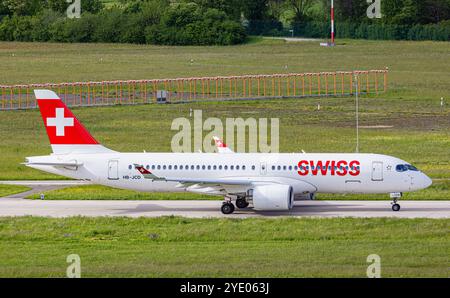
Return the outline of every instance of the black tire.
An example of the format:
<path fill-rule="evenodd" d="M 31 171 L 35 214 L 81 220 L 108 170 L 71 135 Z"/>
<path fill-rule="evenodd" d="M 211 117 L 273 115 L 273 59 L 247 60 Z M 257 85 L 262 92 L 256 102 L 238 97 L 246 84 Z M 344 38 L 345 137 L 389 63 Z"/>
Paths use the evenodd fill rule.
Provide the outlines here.
<path fill-rule="evenodd" d="M 395 211 L 399 211 L 400 209 L 400 205 L 398 204 L 393 204 L 392 206 L 392 210 Z"/>
<path fill-rule="evenodd" d="M 221 212 L 224 214 L 229 214 L 233 213 L 235 209 L 233 204 L 231 203 L 224 203 L 221 208 Z"/>
<path fill-rule="evenodd" d="M 241 208 L 239 209 L 245 208 L 249 206 L 249 202 L 248 202 L 244 199 L 240 198 L 236 200 L 236 207 Z"/>

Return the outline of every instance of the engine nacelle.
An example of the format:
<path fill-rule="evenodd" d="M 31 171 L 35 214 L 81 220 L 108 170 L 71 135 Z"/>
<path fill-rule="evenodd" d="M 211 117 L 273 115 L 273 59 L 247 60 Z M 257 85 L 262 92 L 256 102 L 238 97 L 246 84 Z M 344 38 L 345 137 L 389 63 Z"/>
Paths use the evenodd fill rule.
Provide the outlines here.
<path fill-rule="evenodd" d="M 254 209 L 259 210 L 288 210 L 292 209 L 294 201 L 294 196 L 293 189 L 290 185 L 276 184 L 271 185 L 266 185 L 256 186 L 253 190 L 253 203 Z"/>

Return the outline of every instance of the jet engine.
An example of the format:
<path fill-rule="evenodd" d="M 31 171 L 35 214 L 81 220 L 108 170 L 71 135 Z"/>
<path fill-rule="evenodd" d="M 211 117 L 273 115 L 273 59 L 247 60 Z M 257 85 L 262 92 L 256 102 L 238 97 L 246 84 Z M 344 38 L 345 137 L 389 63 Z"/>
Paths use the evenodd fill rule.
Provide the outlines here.
<path fill-rule="evenodd" d="M 288 185 L 278 184 L 271 185 L 266 185 L 256 186 L 253 190 L 252 195 L 253 199 L 253 205 L 254 209 L 259 210 L 288 210 L 292 209 L 294 200 L 294 195 L 292 187 Z"/>

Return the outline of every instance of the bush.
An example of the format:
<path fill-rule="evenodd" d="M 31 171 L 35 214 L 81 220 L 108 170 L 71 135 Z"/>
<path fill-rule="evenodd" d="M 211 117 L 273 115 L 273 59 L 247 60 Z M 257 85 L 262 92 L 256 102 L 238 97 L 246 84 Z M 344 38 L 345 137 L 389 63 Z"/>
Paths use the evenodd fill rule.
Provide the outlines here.
<path fill-rule="evenodd" d="M 237 22 L 233 21 L 223 12 L 216 9 L 204 9 L 193 3 L 181 3 L 177 5 L 169 6 L 169 2 L 165 0 L 153 0 L 144 2 L 136 2 L 136 5 L 122 9 L 116 7 L 93 14 L 85 11 L 79 19 L 67 19 L 63 12 L 57 12 L 50 10 L 45 10 L 34 16 L 5 16 L 0 23 L 0 40 L 14 41 L 92 42 L 125 43 L 146 43 L 172 45 L 225 45 L 241 43 L 247 38 L 242 26 Z M 52 2 L 60 11 L 65 7 L 63 2 L 56 0 Z M 97 1 L 92 1 L 88 3 L 97 3 Z"/>
<path fill-rule="evenodd" d="M 242 43 L 247 38 L 243 27 L 238 23 L 229 19 L 224 12 L 214 9 L 202 10 L 196 3 L 180 3 L 180 4 L 172 6 L 165 11 L 162 16 L 159 24 L 147 26 L 145 33 L 147 43 L 169 45 L 228 45 Z"/>

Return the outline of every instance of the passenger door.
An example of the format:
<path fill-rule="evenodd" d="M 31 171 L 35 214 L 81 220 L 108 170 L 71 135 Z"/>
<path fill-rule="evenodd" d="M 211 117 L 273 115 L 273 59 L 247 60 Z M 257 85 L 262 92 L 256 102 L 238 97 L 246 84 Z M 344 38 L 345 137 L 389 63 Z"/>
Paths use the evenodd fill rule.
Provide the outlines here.
<path fill-rule="evenodd" d="M 378 161 L 374 161 L 373 163 L 372 161 L 372 181 L 383 181 L 383 162 Z"/>
<path fill-rule="evenodd" d="M 119 179 L 118 166 L 118 160 L 110 160 L 108 163 L 108 179 L 111 180 L 117 180 Z"/>

